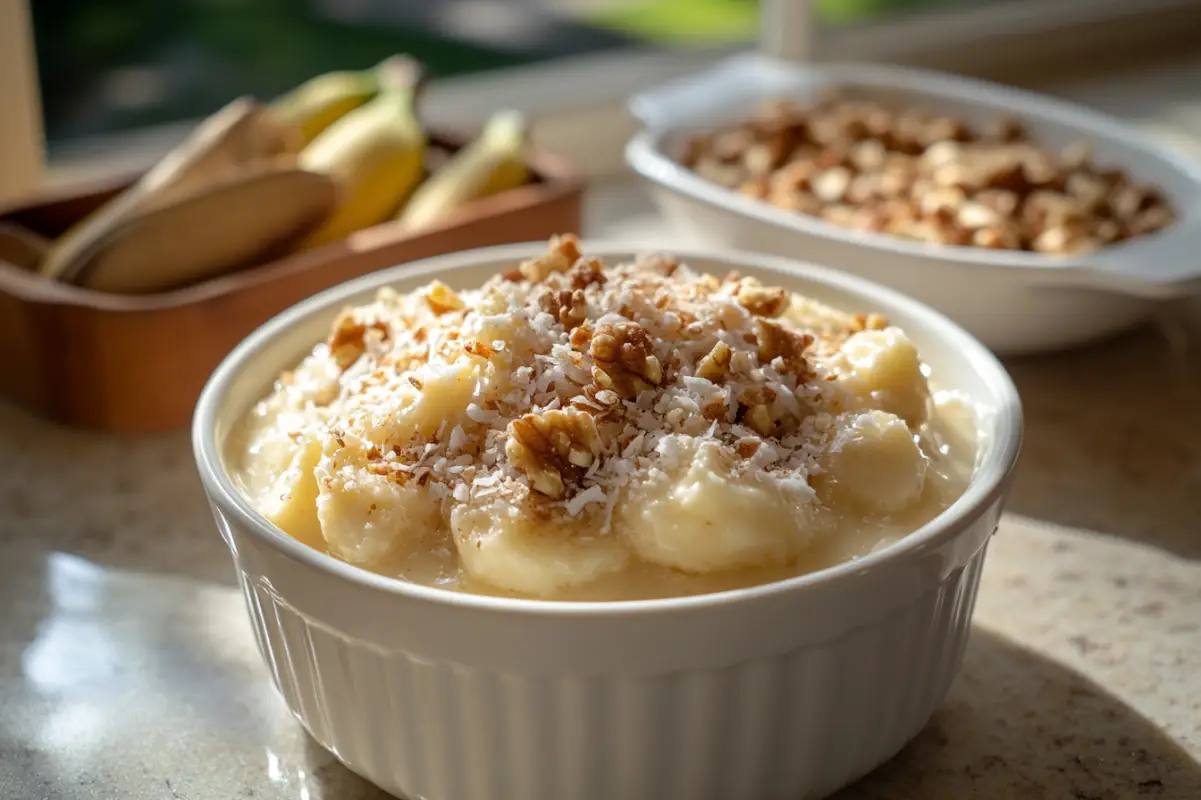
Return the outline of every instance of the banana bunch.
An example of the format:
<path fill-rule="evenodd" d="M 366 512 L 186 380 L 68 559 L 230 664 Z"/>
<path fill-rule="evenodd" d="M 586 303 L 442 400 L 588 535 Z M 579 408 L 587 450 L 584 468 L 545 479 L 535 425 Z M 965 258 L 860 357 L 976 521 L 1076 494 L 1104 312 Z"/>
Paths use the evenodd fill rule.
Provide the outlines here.
<path fill-rule="evenodd" d="M 357 231 L 388 219 L 404 202 L 423 179 L 427 146 L 427 137 L 416 115 L 416 102 L 424 81 L 424 71 L 416 62 L 408 61 L 391 80 L 381 85 L 375 97 L 334 122 L 301 151 L 299 159 L 302 168 L 332 177 L 339 183 L 342 192 L 338 208 L 322 227 L 308 237 L 301 247 L 313 247 L 338 241 Z"/>
<path fill-rule="evenodd" d="M 241 97 L 204 121 L 187 139 L 132 186 L 99 207 L 56 240 L 42 244 L 35 253 L 11 236 L 4 238 L 32 268 L 47 277 L 98 291 L 135 294 L 170 290 L 292 253 L 341 241 L 357 231 L 389 221 L 413 232 L 437 226 L 474 201 L 530 182 L 525 159 L 526 125 L 519 113 L 497 112 L 477 139 L 448 157 L 430 142 L 417 113 L 426 70 L 410 57 L 394 56 L 367 70 L 330 72 L 312 78 L 267 104 Z"/>
<path fill-rule="evenodd" d="M 356 73 L 333 73 L 313 79 L 314 90 L 301 87 L 294 92 L 321 100 L 313 103 L 309 116 L 295 115 L 307 130 L 326 124 L 330 108 L 335 107 L 330 86 L 342 85 L 347 105 L 360 96 L 365 82 L 374 87 L 375 95 L 326 126 L 300 153 L 301 167 L 336 179 L 343 190 L 338 209 L 322 228 L 306 239 L 302 247 L 314 247 L 340 241 L 356 231 L 394 218 L 411 231 L 429 229 L 454 216 L 460 209 L 473 201 L 527 184 L 531 177 L 525 159 L 527 128 L 524 118 L 514 111 L 494 113 L 479 137 L 430 171 L 432 152 L 416 112 L 424 75 L 416 62 L 393 59 L 372 71 L 370 80 Z M 293 99 L 279 101 L 291 109 Z"/>
<path fill-rule="evenodd" d="M 409 202 L 402 208 L 398 218 L 407 226 L 416 229 L 429 227 L 442 221 L 470 202 L 523 185 L 529 181 L 530 175 L 524 157 L 526 130 L 524 118 L 517 112 L 503 111 L 492 115 L 479 138 L 453 155 L 441 168 L 418 188 Z"/>
<path fill-rule="evenodd" d="M 331 178 L 299 169 L 296 162 L 301 143 L 297 129 L 280 123 L 265 107 L 250 98 L 239 98 L 204 121 L 188 138 L 151 169 L 141 179 L 79 221 L 48 246 L 36 269 L 43 276 L 97 291 L 136 294 L 171 290 L 244 266 L 260 263 L 286 251 L 334 212 L 338 187 Z"/>
<path fill-rule="evenodd" d="M 276 118 L 283 124 L 298 127 L 304 145 L 309 144 L 328 128 L 350 112 L 376 97 L 382 88 L 404 83 L 411 79 L 412 64 L 405 56 L 393 56 L 370 69 L 359 71 L 339 71 L 322 74 L 303 83 L 272 102 L 269 107 Z"/>

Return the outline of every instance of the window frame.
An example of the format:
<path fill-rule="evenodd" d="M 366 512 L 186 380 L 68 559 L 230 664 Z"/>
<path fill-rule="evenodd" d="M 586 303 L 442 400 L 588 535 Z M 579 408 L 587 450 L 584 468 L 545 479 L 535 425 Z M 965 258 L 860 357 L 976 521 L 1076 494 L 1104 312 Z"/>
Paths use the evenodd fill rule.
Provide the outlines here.
<path fill-rule="evenodd" d="M 925 66 L 1028 84 L 1051 71 L 1060 78 L 1078 68 L 1095 66 L 1100 53 L 1107 69 L 1116 66 L 1115 51 L 1159 53 L 1165 36 L 1192 43 L 1201 27 L 1201 3 L 1191 0 L 1037 0 L 1009 0 L 966 8 L 934 9 L 844 29 L 818 29 L 813 0 L 762 0 L 759 37 L 753 46 L 778 57 L 798 61 L 864 60 Z M 587 176 L 606 176 L 622 171 L 621 147 L 636 127 L 625 108 L 626 99 L 637 91 L 699 70 L 745 47 L 700 51 L 641 48 L 558 59 L 552 65 L 537 64 L 447 79 L 430 87 L 423 110 L 433 126 L 470 129 L 479 125 L 490 108 L 511 107 L 525 112 L 534 121 L 534 144 L 570 158 Z M 143 169 L 182 137 L 193 120 L 165 126 L 85 140 L 53 152 L 46 173 L 50 184 Z M 39 98 L 35 80 L 8 100 L 9 122 L 0 124 L 0 175 L 23 163 L 29 189 L 37 184 L 44 161 Z M 27 0 L 0 1 L 0 67 L 0 75 L 33 62 L 32 27 Z M 16 190 L 0 183 L 0 199 Z M 5 88 L 22 82 L 0 81 Z"/>

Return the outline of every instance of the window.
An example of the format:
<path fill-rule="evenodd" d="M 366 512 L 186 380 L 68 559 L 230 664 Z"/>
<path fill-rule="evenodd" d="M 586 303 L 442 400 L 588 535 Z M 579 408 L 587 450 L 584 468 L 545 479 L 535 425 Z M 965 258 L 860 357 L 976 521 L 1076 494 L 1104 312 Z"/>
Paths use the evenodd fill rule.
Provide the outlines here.
<path fill-rule="evenodd" d="M 308 0 L 39 0 L 31 3 L 47 138 L 51 146 L 74 139 L 204 116 L 239 94 L 271 97 L 313 75 L 327 70 L 364 68 L 396 52 L 408 52 L 424 62 L 440 77 L 463 75 L 543 62 L 561 57 L 638 48 L 698 48 L 753 40 L 758 12 L 756 0 Z"/>
<path fill-rule="evenodd" d="M 531 114 L 542 130 L 540 143 L 576 159 L 588 172 L 607 172 L 620 165 L 620 149 L 633 124 L 622 114 L 626 97 L 642 88 L 692 72 L 734 49 L 757 45 L 770 53 L 794 59 L 865 60 L 910 63 L 1009 79 L 1008 68 L 1023 67 L 1041 81 L 1065 65 L 1111 65 L 1139 39 L 1145 53 L 1165 50 L 1173 38 L 1178 52 L 1193 52 L 1201 27 L 1201 0 L 831 0 L 170 0 L 12 0 L 0 3 L 0 75 L 27 72 L 26 13 L 32 17 L 40 86 L 0 80 L 7 118 L 0 122 L 0 196 L 30 184 L 28 163 L 39 163 L 42 120 L 51 162 L 76 175 L 139 168 L 183 136 L 191 122 L 243 93 L 268 98 L 314 74 L 333 69 L 364 67 L 396 52 L 407 51 L 428 63 L 438 80 L 426 100 L 427 112 L 438 124 L 473 125 L 498 105 L 515 106 Z"/>
<path fill-rule="evenodd" d="M 819 25 L 823 27 L 843 27 L 874 22 L 926 12 L 944 10 L 951 8 L 975 7 L 992 3 L 1004 2 L 1008 0 L 815 0 L 815 12 Z"/>

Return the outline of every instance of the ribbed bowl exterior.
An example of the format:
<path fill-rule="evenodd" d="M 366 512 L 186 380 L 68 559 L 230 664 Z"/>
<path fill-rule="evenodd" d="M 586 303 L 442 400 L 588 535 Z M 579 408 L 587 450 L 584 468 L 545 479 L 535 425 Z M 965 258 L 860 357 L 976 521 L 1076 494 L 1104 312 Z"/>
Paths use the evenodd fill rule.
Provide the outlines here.
<path fill-rule="evenodd" d="M 827 640 L 792 646 L 771 656 L 737 659 L 713 668 L 642 672 L 639 651 L 631 649 L 629 672 L 605 674 L 544 669 L 536 651 L 524 667 L 491 668 L 468 662 L 432 659 L 418 649 L 387 647 L 342 633 L 298 610 L 273 584 L 271 564 L 291 570 L 286 558 L 243 537 L 217 511 L 219 524 L 232 547 L 259 648 L 285 701 L 312 736 L 351 769 L 391 793 L 414 800 L 738 800 L 822 798 L 886 761 L 920 730 L 944 698 L 963 656 L 989 533 L 996 527 L 993 513 L 975 523 L 989 526 L 977 548 L 911 600 L 871 622 Z M 246 569 L 246 545 L 253 548 L 259 574 Z M 710 648 L 721 649 L 723 630 L 713 629 Z M 808 613 L 838 614 L 836 609 L 808 609 Z"/>
<path fill-rule="evenodd" d="M 854 562 L 792 580 L 714 595 L 627 603 L 559 603 L 472 596 L 406 584 L 355 569 L 299 543 L 260 518 L 226 472 L 221 451 L 233 427 L 268 384 L 324 334 L 338 309 L 386 285 L 405 292 L 436 276 L 454 285 L 473 285 L 545 249 L 539 244 L 454 254 L 381 272 L 310 299 L 253 333 L 217 370 L 198 403 L 192 434 L 199 472 L 238 570 L 259 648 L 285 701 L 314 737 L 351 769 L 390 792 L 415 800 L 797 800 L 824 797 L 887 760 L 918 732 L 944 697 L 962 658 L 988 540 L 997 527 L 1021 441 L 1021 410 L 1015 387 L 993 355 L 945 318 L 911 300 L 849 275 L 764 255 L 674 252 L 694 268 L 717 275 L 736 269 L 838 307 L 876 309 L 909 333 L 942 385 L 964 392 L 978 403 L 981 447 L 971 485 L 950 509 L 903 541 Z M 627 247 L 595 244 L 584 251 L 609 260 L 634 257 Z"/>

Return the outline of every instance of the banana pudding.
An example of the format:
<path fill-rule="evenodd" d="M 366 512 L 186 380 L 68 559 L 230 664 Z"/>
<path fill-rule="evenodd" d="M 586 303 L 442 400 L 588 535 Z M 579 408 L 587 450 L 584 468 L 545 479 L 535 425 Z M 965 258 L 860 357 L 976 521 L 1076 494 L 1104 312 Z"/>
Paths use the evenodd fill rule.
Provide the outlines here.
<path fill-rule="evenodd" d="M 660 254 L 608 265 L 581 253 L 575 237 L 557 237 L 545 254 L 466 292 L 435 282 L 406 295 L 383 290 L 373 301 L 341 312 L 328 336 L 251 411 L 230 443 L 227 456 L 241 488 L 261 514 L 291 536 L 347 562 L 390 576 L 459 591 L 568 600 L 627 600 L 703 593 L 774 581 L 851 560 L 897 540 L 930 521 L 959 497 L 972 477 L 976 450 L 976 412 L 964 396 L 932 390 L 915 345 L 878 315 L 847 313 L 737 273 L 716 279 Z"/>

